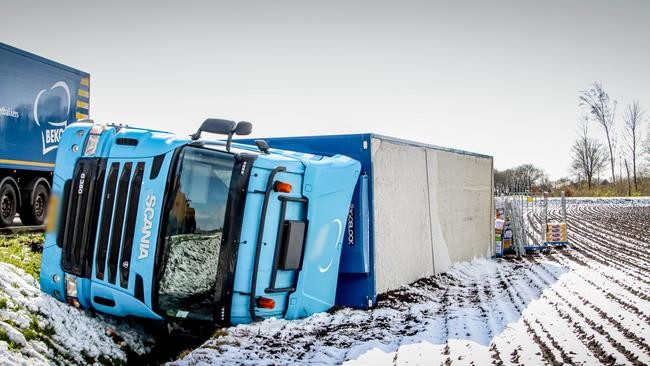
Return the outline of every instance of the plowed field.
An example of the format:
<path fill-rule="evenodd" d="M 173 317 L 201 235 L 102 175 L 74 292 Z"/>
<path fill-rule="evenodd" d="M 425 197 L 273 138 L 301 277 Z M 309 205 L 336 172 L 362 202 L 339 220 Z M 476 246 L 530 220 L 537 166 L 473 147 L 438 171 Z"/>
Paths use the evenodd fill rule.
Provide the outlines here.
<path fill-rule="evenodd" d="M 297 321 L 269 320 L 256 324 L 230 328 L 177 362 L 181 364 L 211 363 L 286 364 L 322 363 L 326 364 L 473 365 L 495 364 L 500 365 L 587 365 L 650 364 L 650 205 L 649 201 L 596 200 L 570 203 L 568 213 L 570 247 L 529 255 L 521 259 L 480 260 L 458 264 L 444 274 L 427 278 L 383 296 L 376 309 L 365 311 L 343 309 Z M 530 212 L 531 238 L 539 237 L 540 212 Z M 551 219 L 559 217 L 559 206 L 550 205 L 549 214 Z"/>

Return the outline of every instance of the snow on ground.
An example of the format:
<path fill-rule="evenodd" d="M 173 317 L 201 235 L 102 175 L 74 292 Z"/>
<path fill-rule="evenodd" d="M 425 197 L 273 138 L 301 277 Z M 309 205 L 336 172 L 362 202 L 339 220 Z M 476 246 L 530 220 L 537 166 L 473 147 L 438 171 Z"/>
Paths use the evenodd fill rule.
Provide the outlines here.
<path fill-rule="evenodd" d="M 138 329 L 105 317 L 93 316 L 56 300 L 40 291 L 37 281 L 20 269 L 6 263 L 0 263 L 0 365 L 95 364 L 99 363 L 110 364 L 127 362 L 127 351 L 139 354 L 147 352 L 152 342 L 147 335 Z"/>
<path fill-rule="evenodd" d="M 642 200 L 580 200 L 569 205 L 569 239 L 573 244 L 571 249 L 556 249 L 547 254 L 535 254 L 522 259 L 482 260 L 457 264 L 446 273 L 425 279 L 385 295 L 375 309 L 367 311 L 343 309 L 295 321 L 275 320 L 229 328 L 173 365 L 228 364 L 267 364 L 426 365 L 445 364 L 472 365 L 495 364 L 500 365 L 571 364 L 582 365 L 605 364 L 650 364 L 650 204 Z M 540 213 L 538 209 L 528 216 L 533 226 L 531 232 L 540 231 Z M 553 205 L 549 210 L 551 217 L 559 217 L 559 206 Z"/>

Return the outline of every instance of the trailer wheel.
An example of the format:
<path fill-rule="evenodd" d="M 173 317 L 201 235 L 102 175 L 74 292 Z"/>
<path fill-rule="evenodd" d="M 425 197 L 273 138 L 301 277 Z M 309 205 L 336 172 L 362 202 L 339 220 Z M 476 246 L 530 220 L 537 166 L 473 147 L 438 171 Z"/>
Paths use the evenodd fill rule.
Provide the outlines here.
<path fill-rule="evenodd" d="M 23 203 L 19 209 L 20 219 L 24 225 L 42 225 L 45 219 L 47 207 L 49 200 L 49 189 L 43 182 L 39 182 L 34 187 L 30 194 L 23 196 Z"/>
<path fill-rule="evenodd" d="M 9 180 L 5 180 L 0 187 L 0 227 L 12 226 L 15 217 L 18 201 L 18 196 L 16 191 L 14 187 Z"/>

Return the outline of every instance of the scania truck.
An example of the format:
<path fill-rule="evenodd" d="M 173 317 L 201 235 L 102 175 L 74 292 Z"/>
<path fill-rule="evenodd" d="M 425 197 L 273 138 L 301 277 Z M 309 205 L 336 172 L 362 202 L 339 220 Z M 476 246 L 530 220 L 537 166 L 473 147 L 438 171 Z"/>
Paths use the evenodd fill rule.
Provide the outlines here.
<path fill-rule="evenodd" d="M 159 131 L 81 121 L 67 128 L 62 134 L 57 155 L 40 277 L 41 290 L 76 307 L 90 308 L 113 315 L 176 321 L 204 321 L 222 324 L 239 324 L 270 317 L 293 319 L 329 309 L 335 302 L 340 256 L 351 199 L 360 174 L 360 162 L 343 155 L 326 156 L 272 149 L 262 140 L 252 144 L 232 143 L 232 135 L 247 135 L 252 129 L 251 123 L 209 119 L 190 138 Z M 202 139 L 202 132 L 227 135 L 226 141 Z"/>
<path fill-rule="evenodd" d="M 57 159 L 40 279 L 42 290 L 74 306 L 93 309 L 118 316 L 130 316 L 177 322 L 184 319 L 236 325 L 270 317 L 293 319 L 329 309 L 333 305 L 365 309 L 375 306 L 379 294 L 444 271 L 454 262 L 494 256 L 493 164 L 490 156 L 368 133 L 361 134 L 253 139 L 241 136 L 251 131 L 250 124 L 208 119 L 192 137 L 182 137 L 164 132 L 80 122 L 68 127 L 63 133 Z M 222 141 L 200 138 L 203 132 L 224 134 Z"/>
<path fill-rule="evenodd" d="M 89 108 L 89 74 L 4 44 L 0 42 L 0 227 L 12 225 L 17 211 L 23 224 L 30 225 L 42 225 L 49 197 L 55 158 L 60 138 L 64 129 L 78 119 L 88 118 Z"/>

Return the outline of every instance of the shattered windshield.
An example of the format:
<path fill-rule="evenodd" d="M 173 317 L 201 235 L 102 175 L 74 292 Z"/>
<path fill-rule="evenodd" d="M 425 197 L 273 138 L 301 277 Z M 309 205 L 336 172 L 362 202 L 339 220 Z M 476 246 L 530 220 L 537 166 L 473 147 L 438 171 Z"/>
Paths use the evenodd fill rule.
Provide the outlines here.
<path fill-rule="evenodd" d="M 170 188 L 171 209 L 167 214 L 167 228 L 163 259 L 164 266 L 158 289 L 158 306 L 167 316 L 208 320 L 212 319 L 219 260 L 230 183 L 234 162 L 232 155 L 216 151 L 190 147 L 186 147 L 181 151 L 178 161 L 176 175 Z"/>

